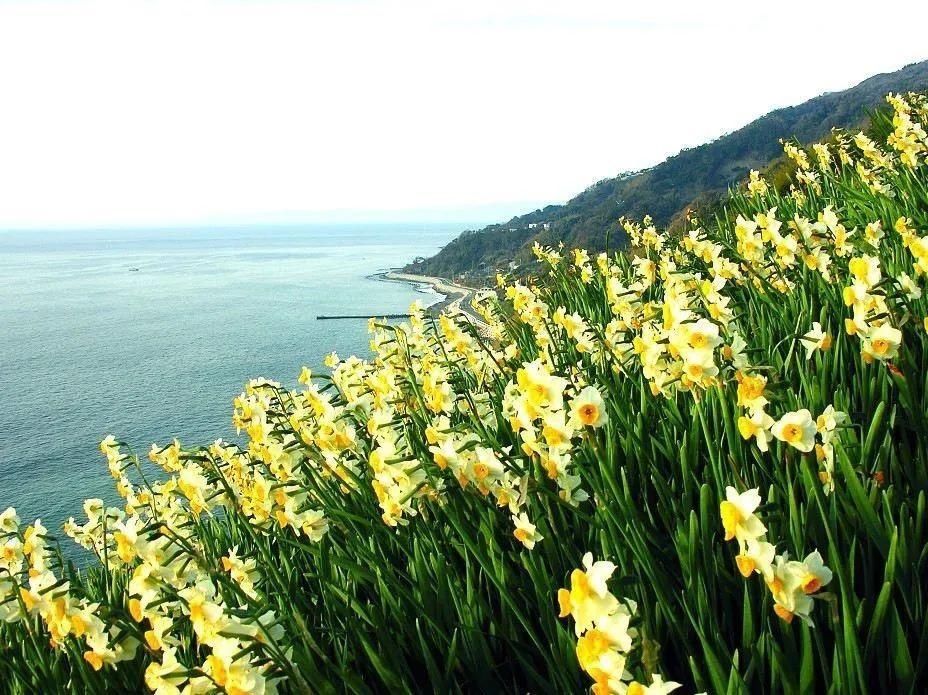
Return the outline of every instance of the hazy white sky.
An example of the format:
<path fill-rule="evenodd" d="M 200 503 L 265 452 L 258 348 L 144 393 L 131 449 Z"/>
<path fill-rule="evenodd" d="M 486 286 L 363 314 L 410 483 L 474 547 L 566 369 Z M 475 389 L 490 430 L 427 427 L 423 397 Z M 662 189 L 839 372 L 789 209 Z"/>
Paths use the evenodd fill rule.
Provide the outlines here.
<path fill-rule="evenodd" d="M 562 202 L 598 179 L 659 162 L 668 155 L 731 131 L 775 107 L 790 105 L 928 57 L 920 27 L 928 26 L 928 2 L 891 2 L 858 14 L 845 2 L 589 2 L 501 1 L 430 2 L 221 0 L 58 2 L 0 0 L 0 228 L 346 219 L 495 219 L 549 202 Z"/>

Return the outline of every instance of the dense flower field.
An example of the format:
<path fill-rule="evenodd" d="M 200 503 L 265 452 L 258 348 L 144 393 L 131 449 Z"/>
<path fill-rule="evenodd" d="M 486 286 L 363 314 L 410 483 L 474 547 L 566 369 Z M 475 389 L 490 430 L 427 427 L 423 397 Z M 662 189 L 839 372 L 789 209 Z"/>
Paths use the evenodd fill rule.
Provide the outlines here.
<path fill-rule="evenodd" d="M 755 173 L 719 217 L 672 237 L 644 222 L 625 222 L 634 253 L 592 258 L 582 250 L 535 249 L 544 271 L 532 281 L 501 282 L 474 302 L 492 331 L 487 338 L 451 315 L 432 321 L 419 310 L 402 326 L 371 323 L 372 360 L 327 358 L 325 375 L 303 371 L 296 391 L 264 379 L 252 381 L 235 401 L 233 418 L 243 442 L 189 449 L 174 441 L 139 456 L 111 436 L 100 444 L 124 506 L 90 500 L 63 531 L 100 559 L 90 570 L 75 570 L 40 521 L 25 525 L 10 508 L 0 516 L 0 688 L 6 692 L 136 692 L 145 686 L 157 693 L 374 692 L 436 691 L 649 693 L 684 692 L 907 692 L 928 678 L 928 350 L 928 300 L 922 295 L 928 272 L 928 103 L 922 96 L 890 96 L 867 134 L 839 134 L 807 151 L 786 142 L 793 182 L 775 187 Z"/>

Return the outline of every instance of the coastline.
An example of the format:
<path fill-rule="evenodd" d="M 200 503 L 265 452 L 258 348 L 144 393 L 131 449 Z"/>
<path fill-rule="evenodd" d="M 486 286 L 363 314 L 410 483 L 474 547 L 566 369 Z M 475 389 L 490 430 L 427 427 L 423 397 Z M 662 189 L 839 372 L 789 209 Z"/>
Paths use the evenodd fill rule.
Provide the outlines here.
<path fill-rule="evenodd" d="M 473 289 L 452 282 L 444 278 L 406 273 L 398 269 L 392 269 L 374 274 L 370 278 L 388 282 L 399 282 L 416 286 L 419 288 L 428 287 L 443 298 L 425 308 L 428 313 L 435 316 L 443 312 L 462 315 L 482 333 L 487 331 L 488 327 L 481 317 L 471 308 L 469 301 L 474 293 Z"/>

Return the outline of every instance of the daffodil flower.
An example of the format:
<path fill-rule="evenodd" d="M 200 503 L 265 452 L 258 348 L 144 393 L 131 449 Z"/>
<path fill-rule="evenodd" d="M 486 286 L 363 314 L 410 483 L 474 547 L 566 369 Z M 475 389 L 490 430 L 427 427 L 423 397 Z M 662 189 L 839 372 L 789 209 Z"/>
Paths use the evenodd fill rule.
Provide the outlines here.
<path fill-rule="evenodd" d="M 757 487 L 739 494 L 736 489 L 730 486 L 726 490 L 726 499 L 720 503 L 720 513 L 725 534 L 725 540 L 737 539 L 740 545 L 749 540 L 755 540 L 759 538 L 766 532 L 766 528 L 760 520 L 754 513 L 761 503 L 761 498 Z"/>
<path fill-rule="evenodd" d="M 811 451 L 815 444 L 816 424 L 807 408 L 784 414 L 771 428 L 771 432 L 776 438 L 805 453 Z"/>

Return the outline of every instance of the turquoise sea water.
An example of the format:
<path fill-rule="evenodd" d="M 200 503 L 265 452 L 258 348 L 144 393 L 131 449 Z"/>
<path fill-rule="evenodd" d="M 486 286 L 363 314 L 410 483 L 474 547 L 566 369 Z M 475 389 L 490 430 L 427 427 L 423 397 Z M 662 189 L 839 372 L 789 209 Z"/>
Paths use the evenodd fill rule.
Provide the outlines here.
<path fill-rule="evenodd" d="M 302 364 L 320 368 L 325 353 L 369 355 L 365 320 L 316 321 L 318 314 L 402 313 L 415 298 L 435 301 L 408 285 L 371 279 L 366 276 L 436 251 L 460 230 L 460 225 L 407 225 L 250 227 L 199 229 L 41 232 L 0 232 L 0 508 L 14 504 L 25 521 L 39 517 L 54 532 L 68 516 L 82 517 L 81 502 L 88 497 L 118 500 L 97 443 L 110 432 L 144 455 L 152 442 L 169 442 L 175 435 L 185 444 L 206 444 L 220 436 L 231 439 L 231 401 L 249 378 L 262 376 L 294 386 Z"/>

